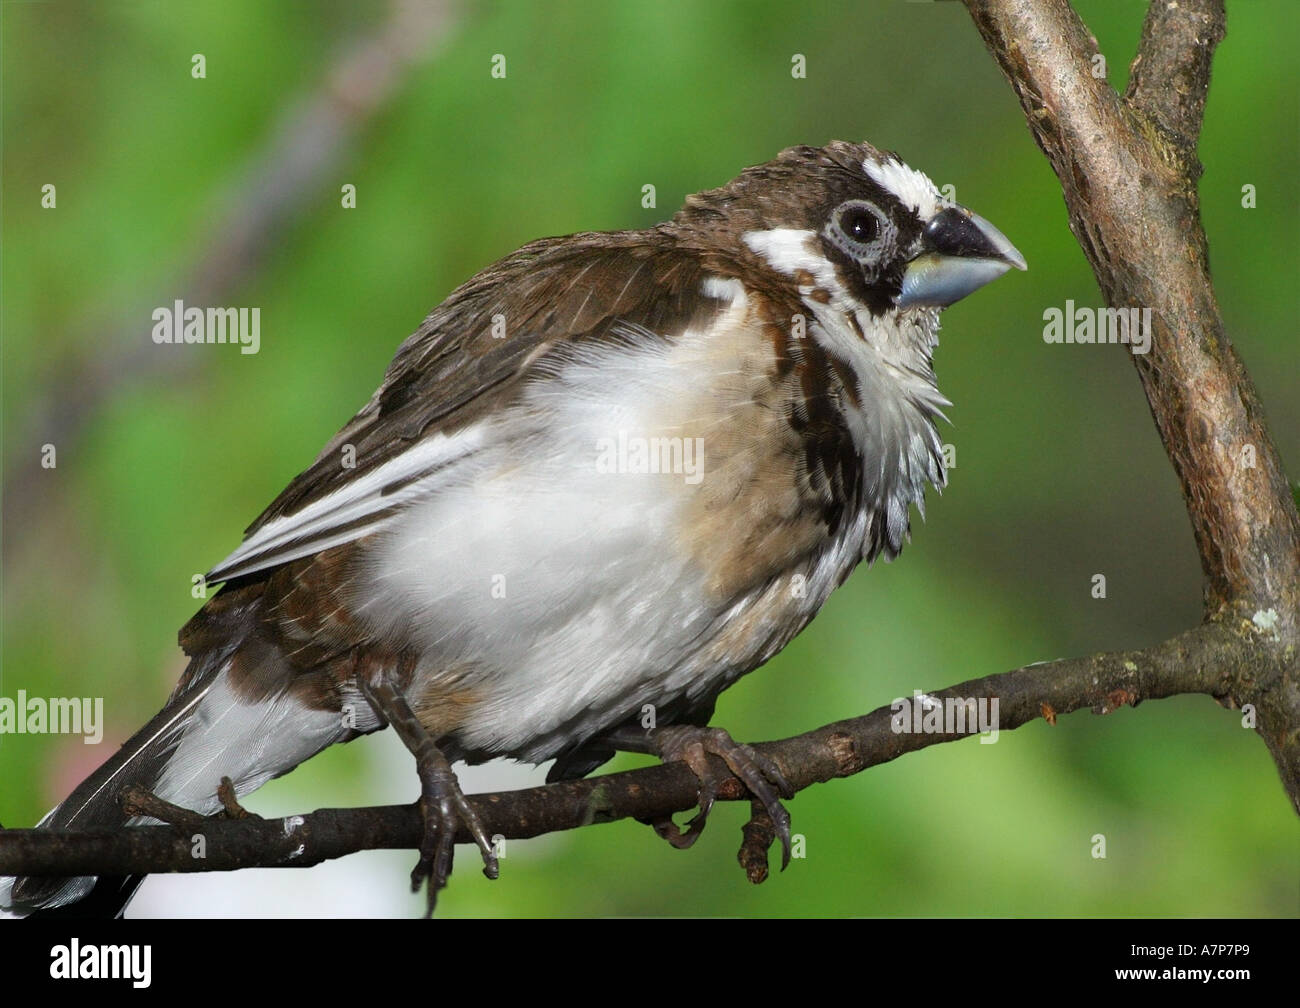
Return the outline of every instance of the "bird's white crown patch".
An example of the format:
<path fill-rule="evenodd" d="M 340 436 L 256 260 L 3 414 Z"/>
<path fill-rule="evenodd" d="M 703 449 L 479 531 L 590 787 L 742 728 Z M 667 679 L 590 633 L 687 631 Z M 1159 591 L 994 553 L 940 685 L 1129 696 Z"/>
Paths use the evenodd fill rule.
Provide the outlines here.
<path fill-rule="evenodd" d="M 922 172 L 914 169 L 896 158 L 887 155 L 883 160 L 878 162 L 870 158 L 863 161 L 863 169 L 866 175 L 882 187 L 893 193 L 905 204 L 914 209 L 922 220 L 928 220 L 947 205 L 930 178 Z"/>

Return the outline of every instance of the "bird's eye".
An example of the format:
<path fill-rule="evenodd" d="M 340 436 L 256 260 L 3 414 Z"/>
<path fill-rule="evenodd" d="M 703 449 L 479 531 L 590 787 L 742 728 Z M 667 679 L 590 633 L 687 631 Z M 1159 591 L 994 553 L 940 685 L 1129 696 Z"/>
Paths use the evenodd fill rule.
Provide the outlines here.
<path fill-rule="evenodd" d="M 897 228 L 891 220 L 873 204 L 865 200 L 851 200 L 836 208 L 823 232 L 824 238 L 869 271 L 879 268 L 882 262 L 893 253 L 893 246 L 897 237 Z"/>
<path fill-rule="evenodd" d="M 880 227 L 878 218 L 870 211 L 861 207 L 855 207 L 846 211 L 841 217 L 840 225 L 845 234 L 855 241 L 865 245 L 871 243 L 879 237 Z"/>

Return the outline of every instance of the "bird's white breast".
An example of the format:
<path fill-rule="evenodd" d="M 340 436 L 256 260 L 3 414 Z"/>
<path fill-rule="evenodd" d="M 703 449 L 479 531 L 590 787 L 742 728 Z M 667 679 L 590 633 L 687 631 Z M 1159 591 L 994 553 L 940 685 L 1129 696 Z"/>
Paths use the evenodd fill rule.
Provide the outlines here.
<path fill-rule="evenodd" d="M 874 316 L 844 289 L 831 262 L 822 253 L 816 232 L 794 228 L 747 232 L 743 241 L 775 270 L 788 276 L 806 278 L 798 288 L 811 317 L 809 334 L 830 353 L 847 364 L 856 384 L 856 402 L 843 403 L 844 418 L 862 463 L 863 495 L 868 507 L 879 512 L 885 547 L 891 555 L 898 553 L 907 534 L 911 504 L 923 510 L 926 483 L 943 488 L 947 474 L 941 463 L 942 448 L 933 422 L 950 403 L 937 389 L 930 360 L 938 339 L 938 310 L 920 308 Z M 893 162 L 877 170 L 903 194 L 929 211 L 937 206 L 932 184 L 921 174 Z"/>
<path fill-rule="evenodd" d="M 726 397 L 744 398 L 755 340 L 744 328 L 744 292 L 730 289 L 732 306 L 708 332 L 687 332 L 671 343 L 631 331 L 622 345 L 572 346 L 546 363 L 550 377 L 530 384 L 521 402 L 484 432 L 485 449 L 456 467 L 448 481 L 382 532 L 356 605 L 376 633 L 392 642 L 409 641 L 422 656 L 419 677 L 427 684 L 455 669 L 459 686 L 476 697 L 456 739 L 466 751 L 510 753 L 537 762 L 649 705 L 710 696 L 778 649 L 815 612 L 857 555 L 863 529 L 845 532 L 858 543 L 832 542 L 799 568 L 800 590 L 764 583 L 733 597 L 719 597 L 684 526 L 700 494 L 718 490 L 731 440 Z M 695 439 L 699 473 L 619 471 L 619 439 Z M 749 617 L 755 627 L 731 641 L 726 629 Z"/>

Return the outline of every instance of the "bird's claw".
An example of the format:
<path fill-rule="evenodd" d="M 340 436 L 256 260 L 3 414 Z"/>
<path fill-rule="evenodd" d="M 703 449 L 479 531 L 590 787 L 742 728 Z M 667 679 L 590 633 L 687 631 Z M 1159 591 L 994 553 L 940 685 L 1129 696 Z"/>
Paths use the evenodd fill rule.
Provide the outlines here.
<path fill-rule="evenodd" d="M 411 874 L 412 891 L 418 891 L 421 884 L 427 882 L 426 916 L 432 916 L 439 891 L 446 886 L 453 867 L 455 837 L 460 827 L 464 826 L 479 847 L 484 861 L 484 875 L 495 880 L 500 872 L 497 857 L 479 817 L 464 795 L 448 760 L 425 729 L 390 675 L 373 678 L 360 668 L 355 679 L 368 702 L 393 727 L 415 759 L 421 786 L 421 797 L 418 804 L 423 826 L 418 861 Z M 406 668 L 406 674 L 396 679 L 409 678 L 410 670 Z"/>
<path fill-rule="evenodd" d="M 782 868 L 787 867 L 791 856 L 790 817 L 780 798 L 793 798 L 794 792 L 778 765 L 771 759 L 748 745 L 735 742 L 724 729 L 682 725 L 664 727 L 655 735 L 659 753 L 664 762 L 679 761 L 686 763 L 700 780 L 699 811 L 683 831 L 670 818 L 652 823 L 658 834 L 675 847 L 684 849 L 692 846 L 702 832 L 717 795 L 719 781 L 709 765 L 707 755 L 717 755 L 761 804 L 772 822 L 775 834 L 781 841 L 783 850 Z"/>
<path fill-rule="evenodd" d="M 499 862 L 481 821 L 461 790 L 453 773 L 434 768 L 428 773 L 421 773 L 423 793 L 418 804 L 423 822 L 423 834 L 417 863 L 411 874 L 412 892 L 418 892 L 421 884 L 427 883 L 426 916 L 432 916 L 440 890 L 446 886 L 453 867 L 455 835 L 462 824 L 474 838 L 483 858 L 485 876 L 495 880 L 499 874 Z"/>

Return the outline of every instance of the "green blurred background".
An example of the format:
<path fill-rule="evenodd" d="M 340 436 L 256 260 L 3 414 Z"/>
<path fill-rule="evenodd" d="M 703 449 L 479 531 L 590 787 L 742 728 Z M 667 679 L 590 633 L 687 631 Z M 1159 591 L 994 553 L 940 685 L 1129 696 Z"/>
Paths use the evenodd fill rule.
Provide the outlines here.
<path fill-rule="evenodd" d="M 791 144 L 862 138 L 898 152 L 1007 233 L 1031 264 L 948 311 L 936 365 L 950 409 L 958 465 L 899 562 L 860 569 L 786 652 L 722 696 L 715 721 L 746 741 L 785 737 L 910 695 L 1038 660 L 1152 644 L 1199 621 L 1200 569 L 1179 492 L 1125 348 L 1045 345 L 1043 309 L 1102 302 L 1068 226 L 1057 181 L 1026 130 L 1019 107 L 957 2 L 479 4 L 403 12 L 379 3 L 204 1 L 191 3 L 51 2 L 0 6 L 3 35 L 3 695 L 104 696 L 108 734 L 101 747 L 54 735 L 0 737 L 0 822 L 29 826 L 161 705 L 183 665 L 174 634 L 196 608 L 189 581 L 232 550 L 247 525 L 371 393 L 396 346 L 451 289 L 493 260 L 539 235 L 648 226 L 671 215 L 688 193 L 718 185 Z M 499 882 L 482 879 L 467 848 L 441 906 L 446 915 L 1296 915 L 1300 910 L 1300 832 L 1262 742 L 1207 697 L 1180 697 L 1098 718 L 1084 712 L 1002 735 L 997 744 L 949 743 L 801 794 L 789 805 L 808 856 L 756 888 L 734 863 L 746 807 L 722 805 L 694 850 L 677 852 L 631 821 L 509 845 Z M 1229 330 L 1258 386 L 1285 463 L 1300 458 L 1296 71 L 1300 12 L 1293 0 L 1234 2 L 1214 68 L 1202 145 L 1202 200 L 1218 296 Z M 150 879 L 132 911 L 140 915 L 414 915 L 421 903 L 405 891 L 412 854 L 381 851 L 313 869 Z M 413 763 L 388 732 L 331 750 L 249 799 L 264 815 L 415 799 Z M 261 353 L 150 344 L 150 311 L 174 300 L 262 307 Z M 1146 5 L 1078 0 L 1122 89 Z M 465 773 L 466 790 L 520 786 L 545 773 L 503 762 Z M 316 106 L 346 123 L 341 144 L 301 127 Z M 265 232 L 226 246 L 257 206 L 274 209 Z M 296 156 L 315 169 L 268 190 Z M 39 468 L 41 445 L 53 441 L 58 468 Z M 1107 599 L 1090 597 L 1092 574 L 1106 574 Z M 57 185 L 57 209 L 40 208 L 44 184 Z M 643 184 L 657 186 L 658 209 L 641 207 Z M 356 185 L 357 209 L 340 207 L 342 185 Z M 807 57 L 807 79 L 791 77 L 793 54 Z M 1095 833 L 1107 837 L 1107 859 L 1090 856 Z M 192 54 L 206 56 L 206 79 L 191 77 Z M 506 78 L 491 78 L 492 55 L 506 56 Z M 366 41 L 399 39 L 407 57 Z M 1245 184 L 1256 186 L 1257 208 L 1242 208 Z"/>

